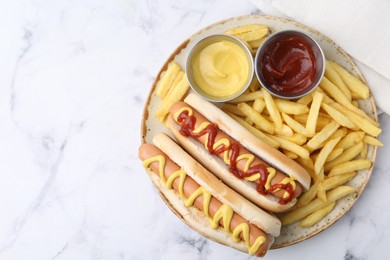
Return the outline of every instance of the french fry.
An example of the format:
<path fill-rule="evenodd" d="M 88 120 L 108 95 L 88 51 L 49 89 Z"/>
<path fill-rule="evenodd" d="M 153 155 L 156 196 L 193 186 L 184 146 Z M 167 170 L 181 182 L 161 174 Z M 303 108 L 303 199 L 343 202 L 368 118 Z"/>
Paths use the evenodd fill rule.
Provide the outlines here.
<path fill-rule="evenodd" d="M 341 148 L 334 148 L 334 149 L 328 156 L 326 160 L 326 162 L 328 162 L 333 160 L 342 154 L 344 150 Z"/>
<path fill-rule="evenodd" d="M 289 101 L 280 99 L 274 99 L 276 105 L 279 111 L 283 113 L 296 115 L 308 113 L 309 109 L 306 105 L 301 104 L 294 102 Z"/>
<path fill-rule="evenodd" d="M 325 172 L 326 172 L 330 171 L 333 167 L 339 164 L 350 161 L 351 160 L 361 153 L 361 152 L 363 148 L 363 143 L 360 142 L 353 145 L 345 150 L 344 151 L 340 156 L 331 161 L 325 163 L 324 168 Z"/>
<path fill-rule="evenodd" d="M 270 93 L 269 93 L 263 88 L 260 90 L 262 91 L 266 107 L 277 128 L 282 128 L 282 121 L 280 113 Z"/>
<path fill-rule="evenodd" d="M 352 100 L 352 96 L 350 91 L 343 81 L 339 74 L 337 72 L 333 67 L 331 63 L 327 60 L 326 63 L 325 73 L 325 77 L 328 79 L 335 85 L 347 96 L 350 101 Z"/>
<path fill-rule="evenodd" d="M 317 193 L 318 187 L 319 182 L 316 182 L 305 192 L 299 197 L 296 204 L 294 208 L 298 208 L 306 205 L 315 198 Z"/>
<path fill-rule="evenodd" d="M 362 116 L 358 115 L 351 111 L 337 104 L 333 104 L 332 106 L 341 112 L 347 117 L 351 120 L 352 123 L 365 132 L 372 136 L 377 137 L 382 131 L 381 129 L 373 124 L 368 120 Z"/>
<path fill-rule="evenodd" d="M 302 221 L 299 225 L 302 227 L 309 227 L 314 225 L 324 218 L 327 215 L 332 211 L 336 204 L 336 202 L 333 202 L 328 205 L 323 207 L 312 213 L 304 219 Z"/>
<path fill-rule="evenodd" d="M 338 137 L 342 137 L 342 138 L 346 136 L 348 133 L 348 129 L 344 127 L 341 127 L 335 131 L 330 137 L 330 139 L 333 139 Z"/>
<path fill-rule="evenodd" d="M 312 101 L 312 95 L 306 95 L 297 100 L 297 103 L 302 104 L 308 106 Z"/>
<path fill-rule="evenodd" d="M 233 104 L 225 103 L 223 107 L 222 108 L 223 111 L 228 112 L 234 114 L 238 116 L 244 117 L 247 116 L 243 113 L 242 112 L 237 106 Z"/>
<path fill-rule="evenodd" d="M 306 137 L 300 134 L 295 133 L 291 136 L 279 135 L 275 135 L 278 137 L 283 138 L 298 145 L 302 145 L 306 143 L 307 139 Z"/>
<path fill-rule="evenodd" d="M 322 128 L 329 124 L 332 120 L 328 118 L 321 115 L 319 115 L 317 119 L 316 128 Z M 306 125 L 308 118 L 308 114 L 304 114 L 300 115 L 295 115 L 293 118 L 293 119 L 302 124 Z"/>
<path fill-rule="evenodd" d="M 311 169 L 307 169 L 308 172 L 312 179 L 314 183 L 320 182 L 322 180 L 313 172 L 315 171 Z"/>
<path fill-rule="evenodd" d="M 307 150 L 300 146 L 283 138 L 277 137 L 278 136 L 267 135 L 271 138 L 275 140 L 280 143 L 280 147 L 287 150 L 292 152 L 296 154 L 304 159 L 308 159 L 310 156 L 309 152 Z"/>
<path fill-rule="evenodd" d="M 317 149 L 313 149 L 307 146 L 307 143 L 302 146 L 302 147 L 309 151 L 310 155 L 311 154 Z"/>
<path fill-rule="evenodd" d="M 174 104 L 180 100 L 181 100 L 188 90 L 189 89 L 189 85 L 186 77 L 182 77 L 180 81 L 176 86 L 172 86 L 172 91 L 170 91 L 170 95 L 167 95 L 162 102 L 160 106 L 156 111 L 156 116 L 159 123 L 163 122 L 166 116 L 169 112 L 169 110 L 172 106 Z"/>
<path fill-rule="evenodd" d="M 259 129 L 268 133 L 273 134 L 275 130 L 275 128 L 272 123 L 271 123 L 259 113 L 246 103 L 240 103 L 236 106 L 249 118 L 250 118 Z"/>
<path fill-rule="evenodd" d="M 368 135 L 365 135 L 363 138 L 363 142 L 369 144 L 376 146 L 384 146 L 382 142 L 378 140 L 378 139 Z"/>
<path fill-rule="evenodd" d="M 322 167 L 318 174 L 316 174 L 318 178 L 317 177 L 316 181 L 323 181 L 325 179 L 324 170 Z"/>
<path fill-rule="evenodd" d="M 260 29 L 266 29 L 268 28 L 264 25 L 258 24 L 247 24 L 249 25 L 244 25 L 235 27 L 230 29 L 226 31 L 225 30 L 225 34 L 230 34 L 232 35 L 244 33 Z"/>
<path fill-rule="evenodd" d="M 349 108 L 350 107 L 354 107 L 351 103 L 347 96 L 336 86 L 325 77 L 324 76 L 320 83 L 321 88 L 331 97 L 339 103 L 344 106 Z"/>
<path fill-rule="evenodd" d="M 370 96 L 370 92 L 368 87 L 356 77 L 354 76 L 343 68 L 343 67 L 336 63 L 331 61 L 329 61 L 329 63 L 340 76 L 352 93 L 358 94 L 357 95 L 357 97 L 360 98 L 365 99 L 369 97 Z"/>
<path fill-rule="evenodd" d="M 354 160 L 342 163 L 334 166 L 330 171 L 328 175 L 329 177 L 342 174 L 349 172 L 356 171 L 364 169 L 369 168 L 371 167 L 372 163 L 370 160 L 364 159 L 356 159 L 358 160 Z"/>
<path fill-rule="evenodd" d="M 356 172 L 350 172 L 346 173 L 327 178 L 319 183 L 318 188 L 319 191 L 326 191 L 337 187 L 341 185 L 342 185 L 350 180 L 355 176 L 356 176 Z"/>
<path fill-rule="evenodd" d="M 325 191 L 319 190 L 317 192 L 317 196 L 321 201 L 326 202 L 327 200 L 327 195 Z M 324 174 L 324 170 L 322 167 L 320 171 L 318 175 L 317 173 L 319 183 L 321 183 L 325 178 Z"/>
<path fill-rule="evenodd" d="M 294 131 L 306 137 L 310 137 L 312 136 L 306 128 L 298 122 L 296 121 L 292 118 L 286 114 L 284 113 L 282 113 L 282 116 L 287 125 Z"/>
<path fill-rule="evenodd" d="M 367 157 L 368 146 L 367 143 L 363 143 L 363 147 L 361 152 L 360 154 L 360 158 L 362 159 L 366 159 Z"/>
<path fill-rule="evenodd" d="M 307 146 L 313 149 L 317 149 L 321 144 L 323 142 L 329 138 L 340 126 L 341 125 L 334 121 L 332 122 L 326 126 L 311 139 L 307 142 Z"/>
<path fill-rule="evenodd" d="M 176 88 L 173 86 L 177 86 L 182 79 L 182 78 L 186 76 L 185 75 L 184 71 L 180 70 L 177 74 L 173 82 L 172 83 L 170 88 L 167 94 L 165 95 L 167 96 L 171 95 L 171 92 Z"/>
<path fill-rule="evenodd" d="M 253 106 L 252 104 L 253 109 L 257 111 L 258 113 L 262 113 L 262 111 L 263 111 L 265 107 L 265 103 L 263 99 L 261 98 L 256 98 L 254 101 Z"/>
<path fill-rule="evenodd" d="M 247 93 L 245 93 L 238 97 L 228 102 L 231 103 L 239 103 L 244 102 L 253 101 L 257 98 L 263 98 L 263 94 L 262 91 L 258 90 L 258 91 Z"/>
<path fill-rule="evenodd" d="M 262 38 L 267 35 L 268 35 L 269 31 L 267 27 L 264 26 L 263 28 L 260 28 L 249 31 L 248 32 L 238 33 L 232 34 L 238 38 L 247 42 L 252 41 L 258 40 Z"/>
<path fill-rule="evenodd" d="M 321 104 L 323 97 L 324 96 L 320 93 L 318 92 L 313 96 L 313 100 L 310 109 L 306 125 L 306 128 L 310 135 L 312 136 L 315 134 L 315 130 L 317 122 L 318 115 Z"/>
<path fill-rule="evenodd" d="M 322 180 L 319 176 L 315 174 L 313 169 L 306 169 L 311 177 L 314 183 L 316 183 L 322 181 Z"/>
<path fill-rule="evenodd" d="M 335 131 L 327 140 L 329 140 L 334 139 L 339 137 L 343 138 L 347 133 L 348 131 L 347 129 L 343 127 L 344 128 L 340 128 Z M 321 143 L 320 143 L 316 149 L 318 149 L 324 147 L 326 143 L 326 140 Z"/>
<path fill-rule="evenodd" d="M 340 141 L 341 137 L 340 137 L 333 139 L 329 140 L 321 150 L 319 154 L 314 163 L 314 170 L 316 174 L 319 174 L 324 165 L 327 158 L 334 148 L 339 141 Z"/>
<path fill-rule="evenodd" d="M 284 124 L 282 124 L 282 128 L 279 128 L 275 126 L 275 132 L 273 132 L 277 135 L 285 136 L 290 137 L 294 136 L 293 135 L 293 131 L 288 125 Z"/>
<path fill-rule="evenodd" d="M 315 91 L 314 91 L 310 94 L 313 96 L 318 92 L 322 94 L 323 96 L 323 98 L 322 102 L 327 104 L 331 104 L 336 102 L 331 98 L 322 90 L 321 86 L 318 86 Z"/>
<path fill-rule="evenodd" d="M 326 192 L 321 190 L 318 190 L 316 196 L 317 194 L 317 196 L 321 201 L 326 202 L 327 200 Z"/>
<path fill-rule="evenodd" d="M 259 82 L 256 77 L 254 77 L 249 86 L 249 90 L 252 92 L 253 92 L 257 91 L 260 87 L 261 86 Z"/>
<path fill-rule="evenodd" d="M 289 158 L 294 159 L 298 158 L 299 156 L 296 154 L 290 151 L 283 149 L 283 153 L 289 157 Z"/>
<path fill-rule="evenodd" d="M 168 64 L 167 70 L 162 73 L 156 87 L 156 95 L 160 97 L 161 98 L 165 98 L 166 95 L 171 87 L 173 82 L 175 79 L 177 75 L 181 70 L 180 66 L 175 62 L 173 61 Z"/>
<path fill-rule="evenodd" d="M 343 126 L 354 130 L 358 130 L 358 129 L 344 114 L 340 112 L 336 109 L 324 103 L 322 103 L 321 108 L 322 108 L 337 122 L 341 125 Z"/>
<path fill-rule="evenodd" d="M 275 148 L 279 148 L 280 144 L 275 140 L 271 138 L 256 128 L 246 122 L 246 121 L 239 117 L 233 114 L 229 113 L 228 113 L 229 115 L 253 134 L 257 137 L 270 145 Z"/>
<path fill-rule="evenodd" d="M 253 49 L 257 49 L 264 41 L 267 37 L 265 36 L 262 38 L 250 41 L 248 41 L 248 43 Z"/>
<path fill-rule="evenodd" d="M 342 148 L 345 150 L 349 148 L 355 144 L 360 142 L 362 141 L 365 134 L 364 132 L 360 131 L 356 132 L 353 132 L 349 133 L 344 137 L 342 138 L 335 148 Z"/>
<path fill-rule="evenodd" d="M 348 186 L 340 186 L 336 188 L 327 192 L 326 194 L 327 202 L 324 202 L 317 198 L 313 200 L 305 206 L 298 208 L 286 214 L 280 218 L 283 225 L 288 225 L 293 223 L 302 219 L 321 208 L 330 204 L 339 199 L 355 192 L 355 188 Z"/>

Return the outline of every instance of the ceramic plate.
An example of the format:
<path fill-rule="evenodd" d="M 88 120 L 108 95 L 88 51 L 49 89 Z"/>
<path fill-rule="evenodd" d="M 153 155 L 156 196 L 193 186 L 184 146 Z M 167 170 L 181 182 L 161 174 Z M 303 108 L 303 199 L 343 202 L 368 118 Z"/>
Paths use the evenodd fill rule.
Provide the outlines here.
<path fill-rule="evenodd" d="M 341 65 L 355 75 L 364 80 L 359 70 L 352 60 L 349 55 L 330 39 L 318 32 L 306 26 L 293 21 L 276 17 L 264 16 L 243 16 L 225 20 L 209 26 L 197 32 L 184 42 L 172 53 L 156 76 L 156 80 L 151 87 L 150 92 L 145 105 L 141 128 L 141 142 L 151 143 L 154 135 L 158 133 L 163 132 L 170 134 L 163 124 L 158 123 L 154 115 L 157 108 L 162 101 L 154 95 L 156 84 L 160 76 L 161 72 L 166 70 L 168 64 L 174 59 L 184 70 L 186 57 L 193 45 L 201 39 L 208 35 L 222 33 L 228 29 L 242 25 L 256 23 L 263 24 L 269 27 L 271 33 L 283 30 L 291 29 L 303 31 L 311 35 L 321 46 L 325 54 L 326 58 L 334 61 Z M 317 224 L 309 228 L 299 227 L 297 223 L 282 227 L 281 234 L 275 241 L 272 247 L 274 249 L 291 245 L 307 239 L 315 235 L 324 230 L 341 218 L 354 204 L 364 189 L 371 175 L 372 168 L 361 171 L 347 184 L 356 188 L 357 193 L 340 199 L 331 213 Z M 375 103 L 372 97 L 359 103 L 361 108 L 369 115 L 377 120 L 377 113 Z M 369 146 L 367 158 L 375 163 L 376 151 L 376 147 Z M 161 197 L 176 215 L 180 218 L 182 218 L 180 214 L 172 207 L 164 195 L 160 193 Z"/>

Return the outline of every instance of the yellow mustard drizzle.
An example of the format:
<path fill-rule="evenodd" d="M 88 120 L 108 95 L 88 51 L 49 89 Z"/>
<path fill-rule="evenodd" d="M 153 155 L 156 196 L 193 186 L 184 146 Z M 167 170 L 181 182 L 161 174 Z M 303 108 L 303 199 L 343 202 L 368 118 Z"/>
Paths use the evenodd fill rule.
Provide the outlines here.
<path fill-rule="evenodd" d="M 246 160 L 246 163 L 244 167 L 244 172 L 247 172 L 255 158 L 253 154 L 242 154 L 237 157 L 237 164 L 241 160 Z M 268 174 L 265 186 L 266 190 L 270 188 L 272 180 L 276 174 L 276 170 L 271 167 L 267 167 Z M 223 145 L 228 148 L 231 145 L 230 140 L 226 138 L 222 138 L 214 143 L 213 148 L 215 151 L 219 146 Z M 189 116 L 193 116 L 193 109 L 187 107 L 183 107 L 174 113 L 174 118 L 176 122 L 180 114 L 185 111 L 187 112 Z M 212 123 L 205 121 L 200 124 L 197 128 L 192 131 L 195 133 L 199 133 L 204 130 L 207 126 Z M 295 191 L 296 183 L 293 178 L 286 177 L 279 183 L 284 184 L 290 183 Z M 223 151 L 223 159 L 226 164 L 230 166 L 230 159 L 229 161 L 230 153 L 230 149 Z M 251 182 L 255 182 L 260 178 L 260 174 L 257 173 L 250 176 L 243 178 L 246 180 Z M 207 151 L 208 148 L 208 137 L 209 133 L 206 133 L 204 145 Z M 286 191 L 283 196 L 283 198 L 287 198 L 290 194 Z M 280 188 L 273 190 L 276 192 L 280 190 Z"/>
<path fill-rule="evenodd" d="M 247 160 L 245 165 L 244 170 L 245 172 L 248 171 L 250 166 L 254 160 L 254 158 L 255 158 L 253 154 L 242 154 L 244 155 L 239 155 L 236 160 L 237 160 L 237 164 L 238 162 L 239 161 L 245 159 Z"/>
<path fill-rule="evenodd" d="M 276 174 L 276 170 L 272 168 L 267 168 L 267 169 L 269 173 L 269 178 L 267 178 L 267 180 L 265 184 L 265 188 L 268 190 L 269 189 L 271 185 L 271 181 Z"/>
<path fill-rule="evenodd" d="M 290 183 L 291 184 L 293 189 L 295 190 L 296 188 L 296 183 L 294 177 L 290 177 L 290 178 L 287 177 L 285 178 L 279 183 L 284 184 Z M 289 195 L 287 191 L 286 191 L 283 196 L 283 198 L 287 198 Z M 279 190 L 278 188 L 276 191 Z"/>
<path fill-rule="evenodd" d="M 223 221 L 224 229 L 226 232 L 230 232 L 230 223 L 233 216 L 233 211 L 230 206 L 226 205 L 228 204 L 223 204 L 215 214 L 212 222 L 211 223 L 212 228 L 216 229 L 219 225 L 219 221 L 222 219 Z M 247 224 L 245 223 L 244 223 L 242 224 Z M 238 241 L 237 241 L 235 242 L 240 242 Z"/>
<path fill-rule="evenodd" d="M 165 170 L 166 160 L 163 155 L 157 155 L 144 160 L 143 161 L 143 167 L 149 168 L 150 164 L 157 162 L 159 163 L 159 172 L 158 174 L 168 189 L 172 189 L 172 185 L 175 179 L 179 177 L 179 195 L 183 200 L 186 207 L 192 206 L 198 196 L 203 196 L 203 212 L 209 220 L 211 226 L 214 230 L 219 227 L 219 221 L 222 219 L 225 232 L 229 233 L 235 242 L 240 242 L 241 240 L 239 236 L 242 233 L 243 240 L 248 250 L 249 255 L 254 255 L 265 241 L 265 237 L 261 236 L 257 237 L 253 245 L 250 245 L 249 226 L 246 222 L 239 224 L 231 233 L 230 226 L 234 211 L 228 204 L 223 204 L 217 211 L 212 219 L 209 213 L 209 207 L 212 195 L 205 188 L 201 186 L 187 198 L 184 193 L 184 184 L 187 174 L 182 168 L 169 176 L 167 180 L 165 177 Z"/>
<path fill-rule="evenodd" d="M 166 183 L 166 185 L 168 189 L 172 189 L 172 185 L 175 179 L 179 177 L 179 192 L 180 196 L 182 199 L 186 197 L 185 196 L 183 192 L 184 190 L 184 183 L 186 176 L 186 172 L 182 169 L 173 173 L 168 179 Z"/>
<path fill-rule="evenodd" d="M 243 237 L 247 248 L 250 255 L 253 255 L 263 243 L 264 243 L 265 239 L 264 237 L 258 237 L 255 242 L 252 246 L 249 243 L 249 229 L 248 225 L 245 224 L 247 223 L 242 223 L 238 225 L 233 232 L 232 235 L 233 240 L 236 242 L 240 241 L 239 235 L 241 232 Z"/>

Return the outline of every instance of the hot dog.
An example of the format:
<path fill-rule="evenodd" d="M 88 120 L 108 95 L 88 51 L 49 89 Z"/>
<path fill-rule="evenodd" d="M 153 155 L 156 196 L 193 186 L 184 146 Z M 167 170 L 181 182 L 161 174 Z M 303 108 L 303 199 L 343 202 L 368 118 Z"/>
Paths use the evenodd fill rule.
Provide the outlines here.
<path fill-rule="evenodd" d="M 293 206 L 301 192 L 310 187 L 310 176 L 305 169 L 291 159 L 261 140 L 255 137 L 221 110 L 209 102 L 199 97 L 195 94 L 189 94 L 183 102 L 179 102 L 171 107 L 168 123 L 168 127 L 182 147 L 229 186 L 260 207 L 273 212 L 284 212 Z"/>
<path fill-rule="evenodd" d="M 194 229 L 203 235 L 215 241 L 249 253 L 250 255 L 263 256 L 267 251 L 273 242 L 273 237 L 280 234 L 281 222 L 275 217 L 262 210 L 219 181 L 216 177 L 202 166 L 188 154 L 177 144 L 165 134 L 157 134 L 153 140 L 154 144 L 143 144 L 139 149 L 139 156 L 153 181 L 157 187 L 168 199 L 170 203 L 186 222 Z"/>

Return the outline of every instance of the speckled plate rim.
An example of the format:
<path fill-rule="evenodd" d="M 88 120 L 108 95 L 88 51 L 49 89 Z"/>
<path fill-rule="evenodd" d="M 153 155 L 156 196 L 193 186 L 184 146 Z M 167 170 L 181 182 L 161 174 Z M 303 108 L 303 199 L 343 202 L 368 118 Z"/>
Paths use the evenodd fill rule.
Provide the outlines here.
<path fill-rule="evenodd" d="M 181 43 L 172 53 L 165 62 L 157 74 L 148 95 L 143 112 L 141 126 L 141 143 L 147 143 L 146 138 L 149 130 L 147 124 L 149 117 L 149 112 L 152 101 L 152 97 L 161 74 L 167 68 L 168 64 L 188 46 L 192 39 L 213 28 L 228 23 L 233 23 L 237 20 L 237 26 L 242 24 L 245 20 L 264 19 L 271 23 L 274 22 L 285 23 L 308 32 L 312 35 L 318 36 L 324 41 L 331 45 L 343 56 L 344 60 L 351 70 L 349 71 L 357 76 L 364 82 L 366 82 L 363 76 L 357 66 L 347 52 L 346 52 L 332 40 L 319 32 L 307 26 L 292 20 L 273 16 L 251 15 L 234 17 L 217 22 L 206 27 L 200 30 Z M 316 235 L 325 230 L 336 222 L 350 210 L 362 193 L 368 182 L 371 176 L 376 157 L 377 147 L 368 145 L 368 157 L 373 163 L 371 168 L 358 173 L 364 177 L 364 181 L 358 185 L 356 193 L 341 199 L 343 205 L 341 209 L 337 210 L 336 214 L 330 218 L 325 218 L 316 226 L 308 229 L 311 231 L 305 232 L 296 238 L 290 239 L 282 239 L 288 237 L 288 233 L 297 228 L 303 230 L 308 228 L 298 228 L 297 223 L 282 227 L 281 236 L 277 238 L 271 249 L 276 249 L 296 244 Z M 364 105 L 366 106 L 366 112 L 369 112 L 371 117 L 378 121 L 378 114 L 373 96 L 371 96 Z M 187 224 L 183 217 L 175 209 L 164 195 L 155 187 L 166 204 L 174 213 L 178 217 Z M 162 131 L 168 133 L 164 126 L 162 126 Z"/>

